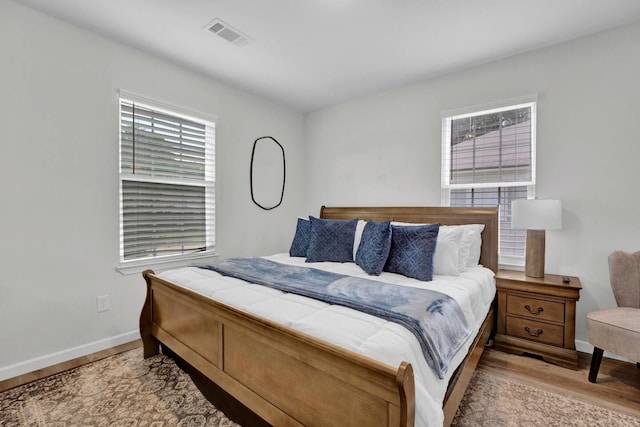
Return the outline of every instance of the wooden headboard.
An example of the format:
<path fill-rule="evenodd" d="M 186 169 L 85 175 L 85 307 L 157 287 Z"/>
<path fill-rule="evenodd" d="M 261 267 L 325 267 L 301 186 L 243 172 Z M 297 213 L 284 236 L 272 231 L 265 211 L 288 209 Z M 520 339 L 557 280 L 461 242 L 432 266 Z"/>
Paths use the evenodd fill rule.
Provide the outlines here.
<path fill-rule="evenodd" d="M 480 264 L 496 272 L 498 267 L 498 207 L 477 207 L 473 208 L 459 207 L 332 207 L 322 206 L 320 213 L 320 218 L 331 219 L 350 219 L 354 218 L 379 221 L 389 220 L 401 222 L 420 223 L 439 223 L 445 225 L 478 224 L 485 224 L 482 234 L 482 244 Z"/>

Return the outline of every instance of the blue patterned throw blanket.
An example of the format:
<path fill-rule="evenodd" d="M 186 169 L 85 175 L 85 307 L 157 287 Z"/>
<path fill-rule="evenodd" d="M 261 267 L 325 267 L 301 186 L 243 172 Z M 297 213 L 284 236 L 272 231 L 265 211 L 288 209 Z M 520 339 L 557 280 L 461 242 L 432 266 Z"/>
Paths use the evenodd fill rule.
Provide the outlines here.
<path fill-rule="evenodd" d="M 400 324 L 412 332 L 418 340 L 427 362 L 441 379 L 445 376 L 451 358 L 464 344 L 472 332 L 457 302 L 446 294 L 430 290 L 403 286 L 339 274 L 311 268 L 286 265 L 261 258 L 233 258 L 215 261 L 215 263 L 197 266 L 215 271 L 221 274 L 283 291 L 316 299 L 331 304 L 344 306 Z"/>

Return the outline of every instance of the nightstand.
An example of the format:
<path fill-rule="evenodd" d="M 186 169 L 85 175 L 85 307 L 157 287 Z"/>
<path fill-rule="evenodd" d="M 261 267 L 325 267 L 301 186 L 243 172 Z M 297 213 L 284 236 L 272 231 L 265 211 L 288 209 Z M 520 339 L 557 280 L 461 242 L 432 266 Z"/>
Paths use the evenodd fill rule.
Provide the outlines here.
<path fill-rule="evenodd" d="M 542 278 L 532 278 L 519 271 L 499 270 L 495 276 L 498 296 L 498 307 L 497 328 L 495 338 L 495 349 L 502 351 L 519 354 L 527 353 L 540 356 L 548 362 L 577 370 L 578 357 L 575 348 L 575 324 L 576 302 L 579 298 L 581 287 L 579 278 L 569 276 L 569 283 L 563 282 L 563 276 L 547 274 Z"/>

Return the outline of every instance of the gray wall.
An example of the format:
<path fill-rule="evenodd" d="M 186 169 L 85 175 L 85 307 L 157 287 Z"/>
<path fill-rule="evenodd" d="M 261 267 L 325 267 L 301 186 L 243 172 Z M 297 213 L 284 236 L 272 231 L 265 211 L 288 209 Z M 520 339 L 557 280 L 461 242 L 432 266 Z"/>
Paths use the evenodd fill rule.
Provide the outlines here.
<path fill-rule="evenodd" d="M 562 199 L 564 226 L 563 230 L 547 232 L 546 272 L 580 276 L 583 287 L 577 315 L 577 337 L 580 347 L 586 350 L 586 312 L 615 305 L 608 278 L 607 255 L 615 249 L 640 250 L 640 201 L 638 197 L 640 146 L 637 141 L 640 112 L 640 23 L 615 30 L 465 70 L 438 78 L 345 103 L 307 115 L 305 129 L 307 174 L 308 210 L 321 204 L 440 205 L 441 113 L 445 111 L 538 93 L 537 158 L 537 196 Z"/>
<path fill-rule="evenodd" d="M 118 155 L 118 88 L 151 98 L 217 116 L 216 146 L 217 168 L 217 248 L 222 256 L 259 255 L 287 251 L 295 228 L 295 218 L 303 208 L 303 115 L 292 111 L 44 15 L 10 1 L 0 1 L 0 121 L 2 152 L 0 159 L 0 347 L 0 379 L 136 338 L 145 285 L 140 274 L 122 275 L 116 271 L 119 256 Z M 251 202 L 249 187 L 249 165 L 254 138 L 272 134 L 285 148 L 288 161 L 288 179 L 283 206 L 266 213 Z M 111 311 L 97 314 L 96 296 L 111 295 Z"/>

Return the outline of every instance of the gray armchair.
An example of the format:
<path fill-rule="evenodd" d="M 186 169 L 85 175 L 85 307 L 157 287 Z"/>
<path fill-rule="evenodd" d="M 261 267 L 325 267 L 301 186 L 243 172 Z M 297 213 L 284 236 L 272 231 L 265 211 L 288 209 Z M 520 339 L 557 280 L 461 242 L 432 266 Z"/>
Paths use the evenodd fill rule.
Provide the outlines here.
<path fill-rule="evenodd" d="M 640 325 L 640 251 L 631 254 L 620 251 L 615 251 L 608 257 L 609 265 L 610 281 L 618 307 L 595 311 L 587 314 L 587 333 L 589 342 L 594 346 L 589 375 L 589 381 L 595 383 L 603 355 L 604 350 L 635 361 L 640 369 Z"/>

